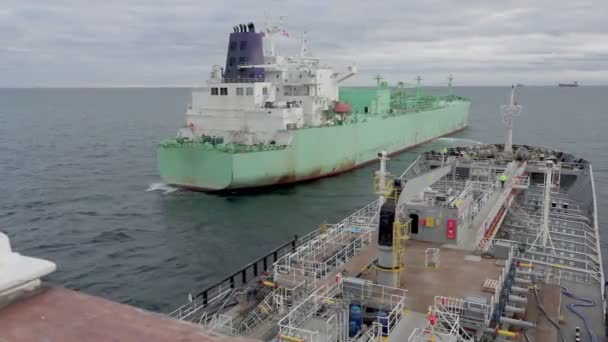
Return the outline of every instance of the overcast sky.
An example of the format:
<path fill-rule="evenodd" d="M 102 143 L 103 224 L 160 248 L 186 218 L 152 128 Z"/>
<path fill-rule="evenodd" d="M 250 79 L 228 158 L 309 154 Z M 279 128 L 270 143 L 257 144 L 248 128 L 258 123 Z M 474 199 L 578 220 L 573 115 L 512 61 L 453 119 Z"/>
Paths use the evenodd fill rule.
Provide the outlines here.
<path fill-rule="evenodd" d="M 608 0 L 581 1 L 547 0 L 512 1 L 506 0 L 409 1 L 403 0 L 255 0 L 104 0 L 0 0 L 0 86 L 64 86 L 187 85 L 204 84 L 212 64 L 223 64 L 228 35 L 235 24 L 253 21 L 262 27 L 265 10 L 271 9 L 273 14 L 286 16 L 285 26 L 290 35 L 277 43 L 280 54 L 297 54 L 302 31 L 308 31 L 310 52 L 338 69 L 354 62 L 361 72 L 349 84 L 363 85 L 372 84 L 372 76 L 378 72 L 391 82 L 403 81 L 410 82 L 420 74 L 428 85 L 445 84 L 447 75 L 453 74 L 457 85 L 502 85 L 517 82 L 528 84 L 554 84 L 559 81 L 578 80 L 584 84 L 608 84 Z"/>

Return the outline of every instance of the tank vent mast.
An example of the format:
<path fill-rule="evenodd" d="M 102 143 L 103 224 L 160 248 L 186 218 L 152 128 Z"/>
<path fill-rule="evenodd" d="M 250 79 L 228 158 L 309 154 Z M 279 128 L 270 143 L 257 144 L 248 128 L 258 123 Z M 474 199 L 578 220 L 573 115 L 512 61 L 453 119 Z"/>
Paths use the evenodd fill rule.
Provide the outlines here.
<path fill-rule="evenodd" d="M 536 247 L 541 247 L 545 251 L 549 250 L 552 255 L 556 255 L 555 250 L 550 234 L 549 236 L 549 224 L 550 220 L 549 217 L 551 201 L 551 189 L 553 185 L 553 176 L 555 169 L 553 161 L 546 161 L 545 168 L 545 174 L 543 204 L 543 215 L 541 221 L 541 226 L 537 236 L 530 248 L 531 251 Z"/>
<path fill-rule="evenodd" d="M 510 104 L 501 106 L 500 110 L 502 117 L 507 129 L 506 140 L 504 147 L 504 152 L 511 154 L 513 152 L 512 147 L 512 140 L 513 118 L 515 116 L 520 116 L 522 107 L 518 105 L 515 99 L 516 89 L 522 85 L 516 84 L 518 85 L 512 85 L 510 100 Z"/>

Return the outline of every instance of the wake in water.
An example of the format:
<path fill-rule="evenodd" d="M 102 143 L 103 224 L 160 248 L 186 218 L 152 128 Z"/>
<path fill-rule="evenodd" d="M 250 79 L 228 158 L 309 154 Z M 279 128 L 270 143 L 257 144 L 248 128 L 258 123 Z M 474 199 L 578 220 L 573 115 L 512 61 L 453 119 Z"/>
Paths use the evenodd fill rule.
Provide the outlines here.
<path fill-rule="evenodd" d="M 178 188 L 170 186 L 164 183 L 153 183 L 149 185 L 148 189 L 146 189 L 146 192 L 153 191 L 161 191 L 165 194 L 171 193 L 177 190 L 178 190 Z"/>

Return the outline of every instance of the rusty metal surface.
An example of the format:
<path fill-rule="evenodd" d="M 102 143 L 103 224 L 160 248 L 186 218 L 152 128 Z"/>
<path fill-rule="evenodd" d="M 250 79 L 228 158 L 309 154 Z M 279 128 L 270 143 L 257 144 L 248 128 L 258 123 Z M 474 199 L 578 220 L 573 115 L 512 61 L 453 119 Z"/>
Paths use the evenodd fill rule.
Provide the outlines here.
<path fill-rule="evenodd" d="M 214 336 L 204 330 L 200 326 L 175 320 L 162 315 L 92 296 L 59 287 L 49 287 L 30 297 L 16 301 L 0 310 L 0 342 L 43 342 L 120 341 L 144 341 L 155 342 L 166 341 L 245 342 L 256 340 L 237 337 Z"/>

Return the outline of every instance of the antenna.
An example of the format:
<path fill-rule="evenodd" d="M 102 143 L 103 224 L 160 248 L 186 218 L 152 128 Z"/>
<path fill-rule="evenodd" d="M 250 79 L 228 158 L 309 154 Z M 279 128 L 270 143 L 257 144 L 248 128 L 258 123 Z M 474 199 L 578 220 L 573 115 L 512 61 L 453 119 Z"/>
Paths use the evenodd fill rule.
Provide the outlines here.
<path fill-rule="evenodd" d="M 275 43 L 275 35 L 280 33 L 283 35 L 288 37 L 287 33 L 283 27 L 283 22 L 285 18 L 284 16 L 274 17 L 270 16 L 269 12 L 266 12 L 265 18 L 266 16 L 265 25 L 266 27 L 265 32 L 268 36 L 270 48 L 270 56 L 276 56 Z"/>
<path fill-rule="evenodd" d="M 302 40 L 300 53 L 300 57 L 306 57 L 308 56 L 307 39 L 307 32 L 304 32 L 302 36 Z"/>
<path fill-rule="evenodd" d="M 418 82 L 417 83 L 416 95 L 418 98 L 421 94 L 420 88 L 421 82 L 424 79 L 420 76 L 418 76 L 414 79 Z"/>
<path fill-rule="evenodd" d="M 502 115 L 503 121 L 505 124 L 507 129 L 506 140 L 504 148 L 504 152 L 509 153 L 513 153 L 512 146 L 512 136 L 513 122 L 513 118 L 520 115 L 522 107 L 518 105 L 515 99 L 516 89 L 520 87 L 521 84 L 512 85 L 511 91 L 510 102 L 509 106 L 503 105 L 499 108 Z"/>
<path fill-rule="evenodd" d="M 383 77 L 379 74 L 377 74 L 373 79 L 377 81 L 377 85 L 379 88 L 381 80 L 383 80 Z"/>
<path fill-rule="evenodd" d="M 454 79 L 454 78 L 452 74 L 450 74 L 447 79 L 448 79 L 448 83 L 450 95 L 451 98 L 453 95 L 452 82 Z"/>

